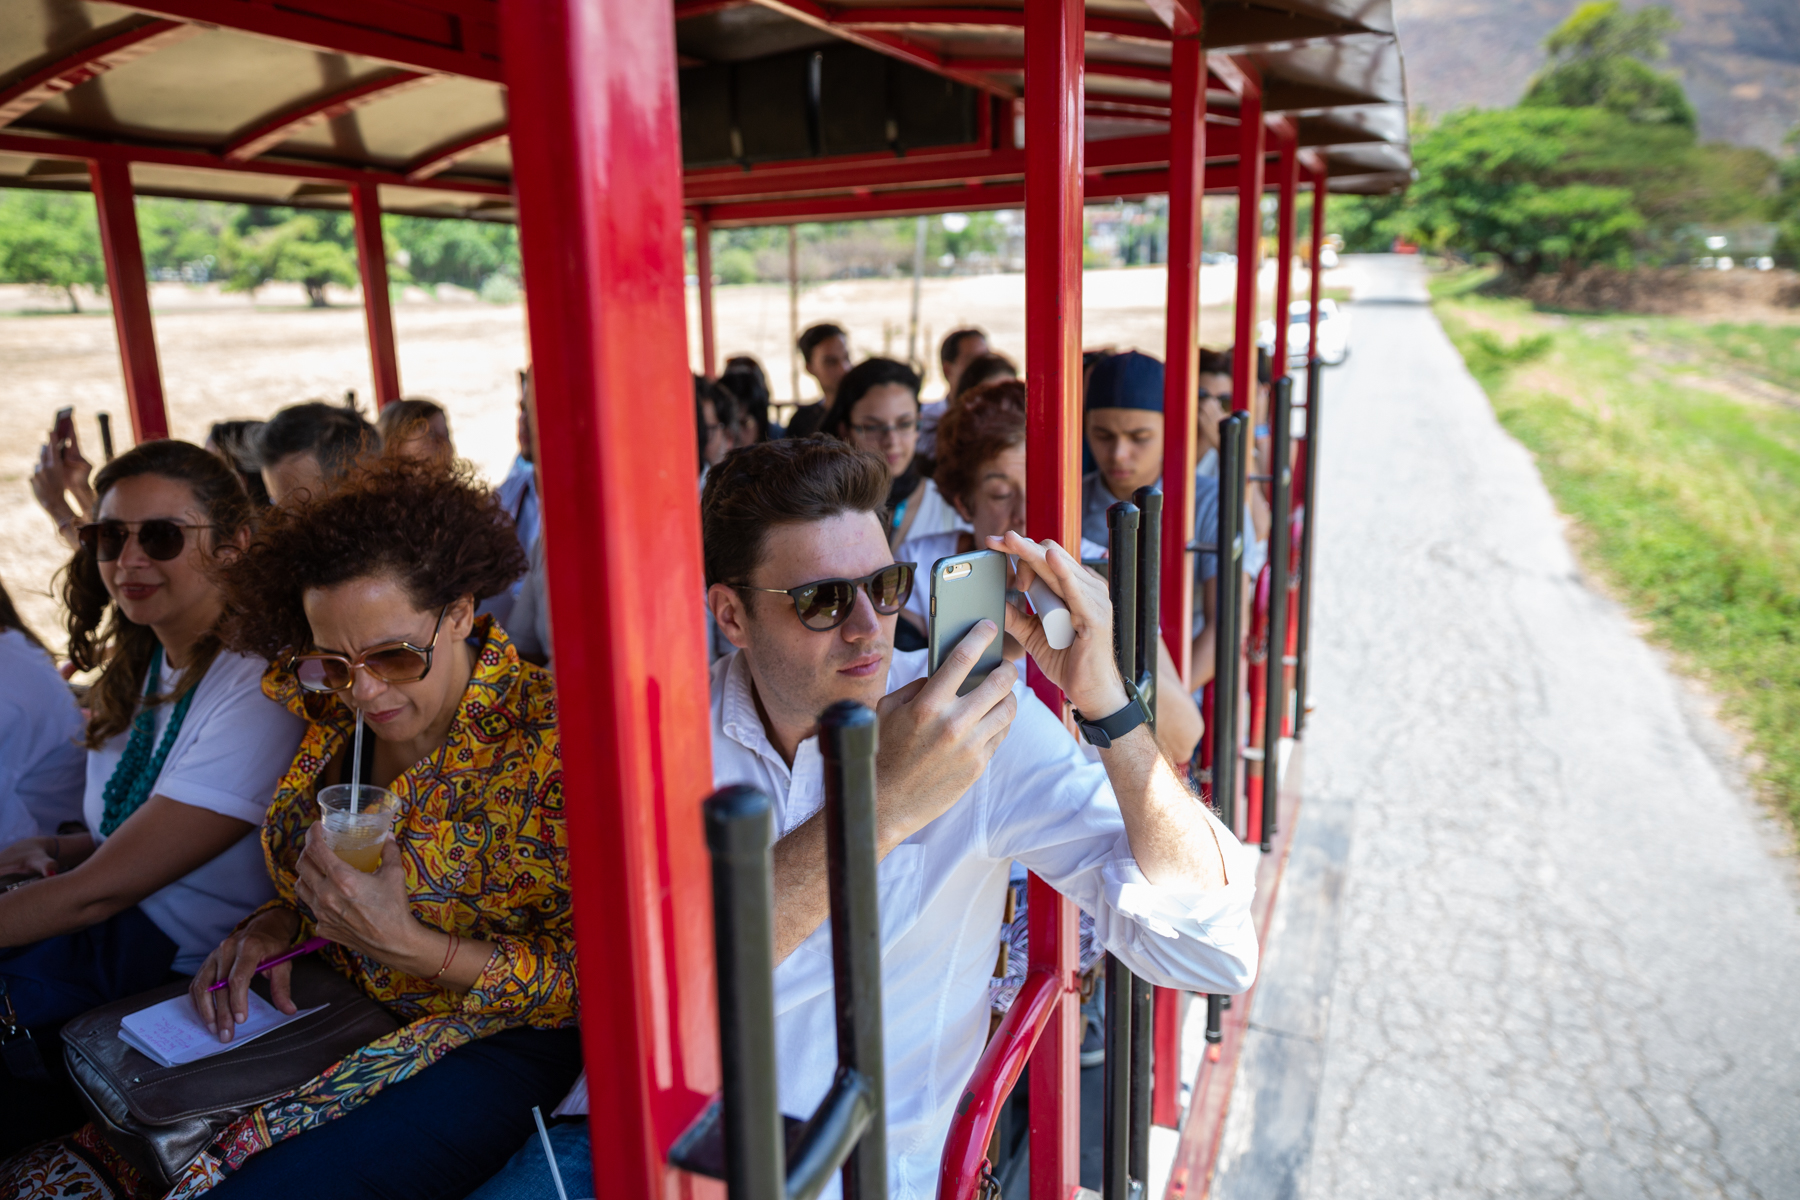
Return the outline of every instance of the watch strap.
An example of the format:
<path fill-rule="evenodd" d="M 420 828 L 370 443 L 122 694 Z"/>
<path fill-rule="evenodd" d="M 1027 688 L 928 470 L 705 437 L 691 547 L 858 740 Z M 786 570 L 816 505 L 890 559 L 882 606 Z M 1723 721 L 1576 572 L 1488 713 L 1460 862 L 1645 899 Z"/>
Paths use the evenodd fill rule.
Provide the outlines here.
<path fill-rule="evenodd" d="M 1078 726 L 1087 742 L 1100 749 L 1109 748 L 1114 741 L 1149 721 L 1149 713 L 1135 685 L 1129 680 L 1122 680 L 1128 695 L 1127 704 L 1107 717 L 1097 720 L 1088 719 L 1078 710 L 1072 710 Z"/>

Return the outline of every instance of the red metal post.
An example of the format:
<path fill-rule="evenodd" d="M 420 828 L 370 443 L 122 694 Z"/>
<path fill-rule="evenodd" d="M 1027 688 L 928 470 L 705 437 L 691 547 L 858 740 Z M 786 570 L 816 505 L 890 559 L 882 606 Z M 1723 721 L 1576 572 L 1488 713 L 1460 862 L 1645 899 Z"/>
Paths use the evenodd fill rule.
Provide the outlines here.
<path fill-rule="evenodd" d="M 717 369 L 712 280 L 711 224 L 704 216 L 696 214 L 693 224 L 694 231 L 701 349 L 702 373 L 709 379 L 717 378 Z"/>
<path fill-rule="evenodd" d="M 383 407 L 401 398 L 401 391 L 378 188 L 375 183 L 352 185 L 351 193 L 366 326 L 377 405 Z"/>
<path fill-rule="evenodd" d="M 1260 76 L 1245 63 L 1243 92 L 1240 97 L 1237 280 L 1234 329 L 1233 410 L 1251 410 L 1256 383 L 1257 286 L 1260 262 L 1261 220 L 1260 204 L 1264 179 L 1264 132 Z"/>
<path fill-rule="evenodd" d="M 97 217 L 134 438 L 136 444 L 168 437 L 170 433 L 136 215 L 130 166 L 120 161 L 90 161 L 89 173 L 96 204 Z"/>
<path fill-rule="evenodd" d="M 674 22 L 670 0 L 502 0 L 501 16 L 542 455 L 544 524 L 559 676 L 559 716 L 583 1000 L 584 1054 L 592 1087 L 590 1128 L 596 1173 L 619 1200 L 674 1200 L 687 1185 L 666 1164 L 667 1150 L 719 1087 L 709 876 L 699 805 L 712 786 L 706 665 L 698 608 L 703 589 L 687 358 Z"/>
<path fill-rule="evenodd" d="M 1079 545 L 1081 276 L 1083 240 L 1083 0 L 1031 0 L 1025 7 L 1025 142 L 1027 450 L 1030 476 L 1027 522 L 1030 537 L 1055 539 L 1067 549 Z M 1079 1020 L 1077 968 L 1078 939 L 1074 906 L 1035 876 L 1029 887 L 1029 939 L 1031 968 L 1053 971 L 1064 987 L 1064 996 L 1032 1056 L 1030 1076 L 1031 1200 L 1067 1200 L 1079 1183 Z M 1032 669 L 1032 686 L 1054 712 L 1063 710 L 1060 692 Z"/>
<path fill-rule="evenodd" d="M 1272 350 L 1271 381 L 1288 375 L 1289 322 L 1288 313 L 1291 301 L 1292 271 L 1295 230 L 1295 209 L 1298 186 L 1298 144 L 1292 125 L 1285 125 L 1277 139 L 1281 154 L 1276 164 L 1278 205 L 1278 259 L 1276 280 L 1274 344 Z"/>
<path fill-rule="evenodd" d="M 1195 538 L 1193 494 L 1197 452 L 1197 387 L 1199 283 L 1206 132 L 1204 122 L 1206 64 L 1200 34 L 1174 37 L 1171 48 L 1171 116 L 1165 391 L 1165 453 L 1160 622 L 1163 639 L 1183 680 L 1189 679 L 1193 593 L 1190 544 Z M 1152 1122 L 1172 1128 L 1179 1124 L 1180 992 L 1158 988 L 1155 1005 Z"/>
<path fill-rule="evenodd" d="M 1196 448 L 1199 279 L 1206 132 L 1204 124 L 1205 57 L 1198 34 L 1173 39 L 1171 111 L 1165 393 L 1165 457 L 1163 473 L 1164 504 L 1160 612 L 1162 636 L 1183 680 L 1188 679 L 1193 582 L 1188 546 L 1194 539 L 1193 497 Z"/>

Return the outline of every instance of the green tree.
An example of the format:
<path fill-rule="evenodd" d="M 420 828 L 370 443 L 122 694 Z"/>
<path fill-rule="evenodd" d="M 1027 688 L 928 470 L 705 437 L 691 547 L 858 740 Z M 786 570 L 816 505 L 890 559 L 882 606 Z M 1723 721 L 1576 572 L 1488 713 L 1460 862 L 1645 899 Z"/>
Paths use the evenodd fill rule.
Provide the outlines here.
<path fill-rule="evenodd" d="M 1784 141 L 1792 153 L 1779 164 L 1779 190 L 1772 204 L 1774 218 L 1778 225 L 1776 253 L 1788 266 L 1800 265 L 1800 125 L 1796 125 Z"/>
<path fill-rule="evenodd" d="M 301 283 L 312 307 L 327 307 L 326 285 L 353 286 L 359 279 L 352 251 L 328 233 L 319 215 L 305 213 L 291 216 L 277 224 L 253 224 L 247 232 L 228 227 L 221 233 L 219 259 L 225 279 L 225 291 L 255 292 L 260 286 L 277 281 Z"/>
<path fill-rule="evenodd" d="M 479 291 L 489 278 L 498 274 L 517 282 L 521 275 L 517 228 L 513 225 L 467 219 L 390 216 L 382 220 L 390 255 L 396 261 L 395 280 L 410 281 L 427 287 L 447 283 Z"/>
<path fill-rule="evenodd" d="M 1639 123 L 1673 125 L 1692 131 L 1697 128 L 1697 116 L 1678 78 L 1650 67 L 1649 62 L 1668 58 L 1667 39 L 1680 25 L 1668 8 L 1653 6 L 1627 12 L 1618 0 L 1591 0 L 1581 4 L 1543 43 L 1551 61 L 1533 78 L 1520 105 L 1529 107 L 1604 108 Z"/>
<path fill-rule="evenodd" d="M 0 281 L 61 289 L 66 294 L 72 311 L 80 312 L 75 287 L 80 284 L 103 288 L 106 279 L 94 205 L 91 196 L 30 189 L 0 189 Z"/>

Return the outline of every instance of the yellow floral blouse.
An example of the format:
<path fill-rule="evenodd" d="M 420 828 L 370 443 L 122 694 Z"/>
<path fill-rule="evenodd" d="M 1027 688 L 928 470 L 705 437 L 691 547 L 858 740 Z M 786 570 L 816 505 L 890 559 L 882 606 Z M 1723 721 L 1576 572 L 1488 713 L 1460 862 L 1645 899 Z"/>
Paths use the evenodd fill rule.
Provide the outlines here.
<path fill-rule="evenodd" d="M 414 978 L 336 943 L 322 952 L 334 966 L 403 1020 L 453 1016 L 497 1018 L 503 1027 L 569 1028 L 577 1023 L 578 1000 L 556 705 L 552 676 L 521 659 L 505 633 L 489 618 L 480 618 L 472 635 L 481 642 L 471 681 L 441 751 L 405 771 L 390 787 L 403 802 L 394 830 L 414 918 L 435 929 L 493 943 L 498 947 L 472 988 L 464 995 Z M 266 907 L 284 905 L 301 912 L 304 936 L 312 936 L 311 916 L 295 896 L 296 865 L 308 828 L 317 818 L 317 778 L 350 737 L 351 712 L 334 698 L 306 694 L 290 672 L 272 666 L 262 681 L 265 694 L 308 720 L 308 727 L 296 757 L 278 786 L 262 835 L 266 860 L 280 898 Z"/>

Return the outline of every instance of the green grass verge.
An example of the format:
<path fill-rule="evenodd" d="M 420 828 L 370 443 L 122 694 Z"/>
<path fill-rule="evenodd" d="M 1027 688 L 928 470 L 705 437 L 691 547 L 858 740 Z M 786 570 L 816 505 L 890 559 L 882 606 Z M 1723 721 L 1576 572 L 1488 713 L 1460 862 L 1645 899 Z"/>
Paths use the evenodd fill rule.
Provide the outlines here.
<path fill-rule="evenodd" d="M 1703 325 L 1669 318 L 1621 316 L 1567 318 L 1533 311 L 1525 302 L 1484 298 L 1473 292 L 1472 273 L 1440 279 L 1435 289 L 1438 315 L 1507 429 L 1531 450 L 1559 507 L 1581 525 L 1577 551 L 1680 661 L 1721 696 L 1727 716 L 1748 734 L 1762 785 L 1800 826 L 1800 408 L 1717 385 L 1734 372 L 1800 388 L 1800 329 L 1736 324 Z"/>

